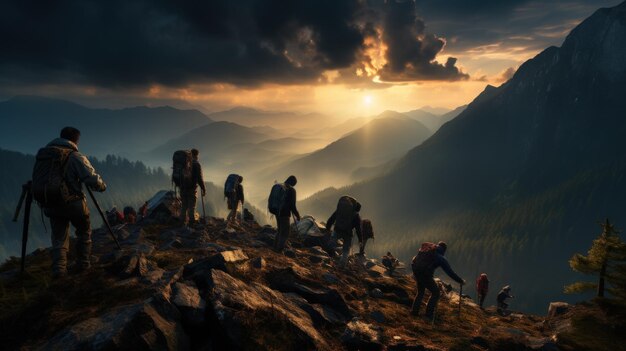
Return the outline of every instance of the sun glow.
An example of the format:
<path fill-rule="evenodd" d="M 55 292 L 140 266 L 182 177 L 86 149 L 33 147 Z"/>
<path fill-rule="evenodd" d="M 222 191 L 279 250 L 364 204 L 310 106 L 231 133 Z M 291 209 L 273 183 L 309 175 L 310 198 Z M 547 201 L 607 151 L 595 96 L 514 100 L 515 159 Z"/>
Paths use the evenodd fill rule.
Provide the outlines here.
<path fill-rule="evenodd" d="M 363 104 L 368 107 L 371 106 L 373 101 L 372 96 L 368 95 L 367 95 L 363 97 Z"/>

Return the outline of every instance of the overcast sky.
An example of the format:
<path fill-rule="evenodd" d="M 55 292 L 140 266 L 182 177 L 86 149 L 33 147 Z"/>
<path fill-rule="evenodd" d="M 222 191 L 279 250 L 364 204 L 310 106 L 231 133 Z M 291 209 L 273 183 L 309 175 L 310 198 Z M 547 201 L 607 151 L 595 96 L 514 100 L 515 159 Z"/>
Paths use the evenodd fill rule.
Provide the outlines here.
<path fill-rule="evenodd" d="M 374 114 L 386 109 L 407 110 L 425 105 L 454 107 L 468 102 L 488 84 L 499 85 L 513 74 L 519 65 L 550 45 L 559 45 L 572 28 L 599 8 L 617 5 L 622 1 L 586 0 L 473 0 L 388 1 L 378 0 L 240 0 L 186 1 L 114 0 L 104 1 L 82 0 L 50 1 L 10 0 L 0 3 L 0 97 L 5 98 L 18 94 L 32 94 L 67 98 L 92 105 L 117 107 L 138 104 L 191 104 L 214 110 L 239 105 L 278 110 L 302 110 L 349 115 Z"/>

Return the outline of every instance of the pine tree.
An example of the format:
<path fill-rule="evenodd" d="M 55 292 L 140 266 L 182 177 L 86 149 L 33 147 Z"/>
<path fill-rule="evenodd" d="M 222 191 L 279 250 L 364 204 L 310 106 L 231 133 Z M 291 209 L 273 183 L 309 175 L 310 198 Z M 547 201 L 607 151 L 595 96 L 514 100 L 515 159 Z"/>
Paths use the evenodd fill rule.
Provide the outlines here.
<path fill-rule="evenodd" d="M 600 224 L 603 230 L 599 237 L 595 239 L 587 255 L 575 254 L 569 261 L 570 266 L 573 270 L 585 274 L 598 275 L 598 283 L 590 282 L 578 282 L 565 287 L 565 293 L 578 293 L 590 290 L 597 290 L 597 297 L 604 297 L 607 290 L 614 298 L 622 301 L 626 301 L 626 293 L 624 292 L 626 287 L 626 245 L 619 236 L 619 233 L 610 222 L 607 218 L 605 222 Z"/>

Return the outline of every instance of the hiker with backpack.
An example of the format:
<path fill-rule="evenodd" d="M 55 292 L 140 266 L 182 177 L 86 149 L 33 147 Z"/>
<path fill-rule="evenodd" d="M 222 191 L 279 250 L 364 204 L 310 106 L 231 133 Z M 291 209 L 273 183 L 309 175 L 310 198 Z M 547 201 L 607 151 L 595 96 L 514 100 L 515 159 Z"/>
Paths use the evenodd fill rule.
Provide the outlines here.
<path fill-rule="evenodd" d="M 43 148 L 38 151 L 32 177 L 32 191 L 35 199 L 43 209 L 45 215 L 50 219 L 52 248 L 52 270 L 54 279 L 67 276 L 67 254 L 69 250 L 69 231 L 70 223 L 74 226 L 76 237 L 76 272 L 83 272 L 91 268 L 91 252 L 92 246 L 90 216 L 82 186 L 83 184 L 93 190 L 100 192 L 106 191 L 106 185 L 100 176 L 95 171 L 88 158 L 78 152 L 78 145 L 80 137 L 80 131 L 72 127 L 64 127 L 60 134 L 60 138 L 54 139 Z"/>
<path fill-rule="evenodd" d="M 203 178 L 202 169 L 198 159 L 199 152 L 196 148 L 191 150 L 182 150 L 174 152 L 173 161 L 173 168 L 172 181 L 180 189 L 181 205 L 180 219 L 183 226 L 195 224 L 195 213 L 197 198 L 197 187 L 201 187 L 201 195 L 203 198 L 206 194 L 206 190 Z"/>
<path fill-rule="evenodd" d="M 345 195 L 339 198 L 336 210 L 326 222 L 326 227 L 330 232 L 334 224 L 337 237 L 343 240 L 342 256 L 340 260 L 340 266 L 345 267 L 347 263 L 352 243 L 353 229 L 356 230 L 358 238 L 362 238 L 361 225 L 361 218 L 359 213 L 362 205 L 355 199 L 349 196 Z"/>
<path fill-rule="evenodd" d="M 476 281 L 476 285 L 477 297 L 479 305 L 482 310 L 484 302 L 484 301 L 488 292 L 489 286 L 489 280 L 486 273 L 482 273 L 477 279 Z"/>
<path fill-rule="evenodd" d="M 503 287 L 497 296 L 497 313 L 501 315 L 502 316 L 506 316 L 510 314 L 510 311 L 508 311 L 508 303 L 506 303 L 506 300 L 510 298 L 514 298 L 514 296 L 510 294 L 511 288 L 508 284 L 507 286 Z"/>
<path fill-rule="evenodd" d="M 268 208 L 270 213 L 276 216 L 278 233 L 275 238 L 274 246 L 274 250 L 281 253 L 284 249 L 290 232 L 290 217 L 293 215 L 298 222 L 301 218 L 296 206 L 296 191 L 294 187 L 297 183 L 297 178 L 291 174 L 284 183 L 277 183 L 272 187 L 268 201 Z"/>
<path fill-rule="evenodd" d="M 224 195 L 227 200 L 227 206 L 230 211 L 227 217 L 227 222 L 232 222 L 236 221 L 237 214 L 240 202 L 242 206 L 242 213 L 243 215 L 244 193 L 242 182 L 243 182 L 243 177 L 239 175 L 235 174 L 230 174 L 227 178 L 225 184 L 224 191 Z"/>
<path fill-rule="evenodd" d="M 425 318 L 429 320 L 433 320 L 436 307 L 441 294 L 439 288 L 434 279 L 434 273 L 437 268 L 441 267 L 448 276 L 463 286 L 466 282 L 456 274 L 451 268 L 447 260 L 444 256 L 447 248 L 447 244 L 441 240 L 438 244 L 427 242 L 423 243 L 420 248 L 417 255 L 412 259 L 412 269 L 414 277 L 417 283 L 417 294 L 413 302 L 411 314 L 419 317 L 419 312 L 426 289 L 430 291 L 431 295 L 427 305 Z"/>
<path fill-rule="evenodd" d="M 383 255 L 381 262 L 386 269 L 388 270 L 389 274 L 389 275 L 393 275 L 394 270 L 399 266 L 399 260 L 392 255 L 391 252 L 387 252 L 387 253 L 384 257 Z"/>

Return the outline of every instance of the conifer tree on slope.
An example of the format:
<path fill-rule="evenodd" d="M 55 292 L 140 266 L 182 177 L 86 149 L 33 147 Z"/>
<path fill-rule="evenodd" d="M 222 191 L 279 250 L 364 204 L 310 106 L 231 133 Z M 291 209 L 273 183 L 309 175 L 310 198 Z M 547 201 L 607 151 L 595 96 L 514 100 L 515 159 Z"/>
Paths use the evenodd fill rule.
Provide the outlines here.
<path fill-rule="evenodd" d="M 600 224 L 603 230 L 599 237 L 593 241 L 593 243 L 586 256 L 579 254 L 575 254 L 569 261 L 570 267 L 575 271 L 585 274 L 594 275 L 598 275 L 598 282 L 578 282 L 565 287 L 565 293 L 578 293 L 590 290 L 597 290 L 597 297 L 604 297 L 607 290 L 614 298 L 626 303 L 626 245 L 619 236 L 619 233 L 610 222 L 607 218 L 606 221 Z"/>

